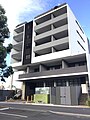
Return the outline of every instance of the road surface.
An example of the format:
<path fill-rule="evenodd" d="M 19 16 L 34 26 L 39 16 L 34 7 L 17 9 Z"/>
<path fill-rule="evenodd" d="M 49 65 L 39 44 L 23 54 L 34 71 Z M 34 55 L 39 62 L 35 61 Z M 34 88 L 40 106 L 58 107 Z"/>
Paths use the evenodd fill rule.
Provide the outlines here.
<path fill-rule="evenodd" d="M 90 108 L 80 107 L 73 107 L 65 106 L 67 107 L 63 106 L 45 105 L 37 105 L 33 104 L 35 105 L 28 104 L 14 103 L 2 102 L 1 104 L 0 102 L 0 106 L 4 106 L 5 108 L 0 109 L 0 119 L 3 120 L 90 120 Z"/>

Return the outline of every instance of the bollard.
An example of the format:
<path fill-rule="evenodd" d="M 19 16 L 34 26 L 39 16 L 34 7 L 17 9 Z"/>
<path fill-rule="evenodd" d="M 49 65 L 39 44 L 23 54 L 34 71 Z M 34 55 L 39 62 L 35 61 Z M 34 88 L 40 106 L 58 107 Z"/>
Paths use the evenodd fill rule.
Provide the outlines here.
<path fill-rule="evenodd" d="M 31 94 L 31 103 L 33 100 L 33 96 Z"/>
<path fill-rule="evenodd" d="M 29 96 L 27 96 L 27 104 L 29 101 Z"/>
<path fill-rule="evenodd" d="M 6 102 L 7 100 L 7 95 L 6 97 Z"/>

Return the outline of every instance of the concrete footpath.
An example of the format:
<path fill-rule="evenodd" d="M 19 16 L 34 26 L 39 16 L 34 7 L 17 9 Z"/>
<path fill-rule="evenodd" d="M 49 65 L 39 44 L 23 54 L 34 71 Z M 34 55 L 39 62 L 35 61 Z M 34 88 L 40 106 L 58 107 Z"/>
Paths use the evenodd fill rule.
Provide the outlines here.
<path fill-rule="evenodd" d="M 20 104 L 33 105 L 42 106 L 46 106 L 59 107 L 63 107 L 76 108 L 90 108 L 90 106 L 78 105 L 74 106 L 73 104 L 73 106 L 69 105 L 58 105 L 50 104 L 36 103 L 32 103 L 25 101 L 14 101 L 12 102 L 8 101 L 10 102 L 6 101 L 4 102 L 0 102 L 0 103 L 11 104 Z M 4 108 L 2 107 L 4 106 L 0 106 L 0 109 Z"/>

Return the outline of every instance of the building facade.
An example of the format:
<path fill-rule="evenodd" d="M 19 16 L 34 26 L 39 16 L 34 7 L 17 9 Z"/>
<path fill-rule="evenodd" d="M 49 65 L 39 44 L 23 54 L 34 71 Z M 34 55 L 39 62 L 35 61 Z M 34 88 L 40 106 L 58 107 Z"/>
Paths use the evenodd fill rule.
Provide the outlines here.
<path fill-rule="evenodd" d="M 18 81 L 19 81 L 23 82 L 22 93 L 22 99 L 26 99 L 26 96 L 29 96 L 34 95 L 35 98 L 36 90 L 38 88 L 48 88 L 49 90 L 49 103 L 56 104 L 70 104 L 68 105 L 78 104 L 79 98 L 82 93 L 83 93 L 84 89 L 86 89 L 85 93 L 88 93 L 88 89 L 90 84 L 90 56 L 89 45 L 89 41 L 85 34 L 76 18 L 72 12 L 68 4 L 65 3 L 59 6 L 56 6 L 52 9 L 34 18 L 34 20 L 30 22 L 26 22 L 19 25 L 14 29 L 13 46 L 13 48 L 11 54 L 11 64 L 14 69 L 19 72 L 19 71 L 23 71 L 18 77 Z M 37 101 L 42 103 L 42 100 Z"/>

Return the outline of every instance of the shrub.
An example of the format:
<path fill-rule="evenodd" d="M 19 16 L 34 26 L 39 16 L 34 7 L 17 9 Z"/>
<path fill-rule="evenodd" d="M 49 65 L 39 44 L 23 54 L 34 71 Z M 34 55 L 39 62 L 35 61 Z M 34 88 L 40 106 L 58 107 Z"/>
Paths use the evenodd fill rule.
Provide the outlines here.
<path fill-rule="evenodd" d="M 86 105 L 90 107 L 90 98 L 88 98 L 86 102 Z"/>

